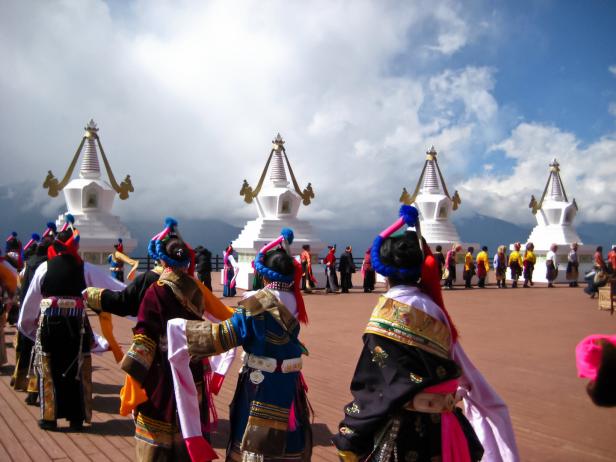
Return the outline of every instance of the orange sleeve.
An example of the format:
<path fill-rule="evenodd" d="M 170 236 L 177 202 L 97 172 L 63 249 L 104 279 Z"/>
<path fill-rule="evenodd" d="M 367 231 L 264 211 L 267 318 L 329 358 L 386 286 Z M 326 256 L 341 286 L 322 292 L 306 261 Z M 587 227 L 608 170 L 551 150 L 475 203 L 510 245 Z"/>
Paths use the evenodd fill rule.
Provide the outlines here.
<path fill-rule="evenodd" d="M 5 287 L 7 291 L 11 295 L 15 294 L 17 287 L 17 278 L 13 272 L 2 264 L 0 264 L 0 280 Z"/>
<path fill-rule="evenodd" d="M 99 315 L 99 320 L 103 337 L 108 341 L 111 350 L 114 356 L 115 360 L 119 363 L 122 359 L 124 354 L 121 347 L 116 340 L 113 333 L 113 327 L 111 313 L 101 312 Z"/>
<path fill-rule="evenodd" d="M 138 405 L 148 400 L 146 392 L 136 380 L 127 374 L 125 377 L 124 385 L 120 391 L 120 415 L 125 416 L 129 415 Z"/>
<path fill-rule="evenodd" d="M 223 321 L 231 317 L 234 313 L 234 309 L 227 306 L 219 299 L 200 281 L 196 280 L 198 286 L 202 292 L 204 305 L 205 310 L 219 320 Z"/>

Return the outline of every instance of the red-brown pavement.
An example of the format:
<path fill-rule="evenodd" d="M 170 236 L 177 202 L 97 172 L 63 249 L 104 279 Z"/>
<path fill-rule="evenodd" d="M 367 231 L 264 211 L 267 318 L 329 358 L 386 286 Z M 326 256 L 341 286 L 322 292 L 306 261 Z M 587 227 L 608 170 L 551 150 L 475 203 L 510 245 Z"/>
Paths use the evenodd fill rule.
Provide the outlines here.
<path fill-rule="evenodd" d="M 585 381 L 576 377 L 574 347 L 581 338 L 592 333 L 615 333 L 616 318 L 597 310 L 597 302 L 588 298 L 581 289 L 536 287 L 500 290 L 490 286 L 486 289 L 458 290 L 445 292 L 445 301 L 461 335 L 461 341 L 468 355 L 509 405 L 521 455 L 523 461 L 616 461 L 616 410 L 596 408 L 585 394 Z M 109 353 L 94 356 L 94 422 L 84 433 L 44 432 L 37 428 L 38 409 L 24 405 L 24 395 L 9 388 L 10 368 L 6 366 L 0 379 L 0 460 L 66 460 L 125 461 L 134 459 L 133 426 L 131 419 L 117 415 L 119 401 L 118 394 L 124 376 Z M 377 288 L 377 293 L 367 294 L 355 289 L 349 294 L 325 294 L 319 291 L 305 297 L 311 323 L 300 334 L 311 354 L 304 360 L 304 373 L 309 386 L 309 398 L 315 411 L 314 424 L 315 444 L 313 460 L 338 460 L 329 440 L 342 416 L 342 407 L 350 398 L 348 387 L 361 346 L 361 334 L 376 300 L 383 290 Z M 214 447 L 223 455 L 228 425 L 228 404 L 232 396 L 237 368 L 235 363 L 216 401 L 220 419 L 219 432 L 213 436 Z M 114 318 L 116 336 L 125 350 L 129 344 L 132 324 L 126 319 Z M 14 341 L 14 328 L 7 328 L 7 342 Z M 14 350 L 9 348 L 10 365 L 14 362 Z M 220 287 L 216 284 L 215 291 L 220 296 Z M 96 327 L 96 316 L 90 319 Z M 230 304 L 237 299 L 227 299 Z"/>

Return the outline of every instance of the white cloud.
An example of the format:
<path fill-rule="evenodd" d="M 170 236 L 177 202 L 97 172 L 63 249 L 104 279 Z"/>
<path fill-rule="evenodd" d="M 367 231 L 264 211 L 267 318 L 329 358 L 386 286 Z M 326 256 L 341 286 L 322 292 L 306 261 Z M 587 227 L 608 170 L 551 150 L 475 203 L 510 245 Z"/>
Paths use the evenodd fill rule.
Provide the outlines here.
<path fill-rule="evenodd" d="M 454 54 L 468 43 L 468 21 L 450 1 L 389 4 L 374 2 L 244 2 L 240 5 L 227 2 L 155 2 L 139 0 L 131 4 L 107 4 L 99 0 L 56 4 L 19 2 L 5 8 L 0 23 L 5 39 L 0 42 L 0 59 L 8 72 L 0 73 L 0 95 L 5 109 L 0 115 L 0 154 L 12 158 L 14 169 L 39 182 L 50 168 L 58 177 L 63 174 L 80 139 L 82 125 L 92 116 L 99 122 L 101 139 L 117 177 L 130 173 L 136 190 L 129 200 L 116 203 L 118 213 L 152 217 L 169 213 L 213 216 L 236 221 L 255 214 L 253 208 L 245 205 L 238 194 L 243 177 L 255 184 L 270 148 L 270 140 L 279 130 L 286 139 L 289 158 L 302 186 L 311 180 L 317 193 L 314 205 L 302 211 L 303 216 L 318 218 L 335 216 L 367 223 L 376 218 L 364 212 L 364 203 L 389 204 L 373 212 L 387 215 L 395 206 L 401 187 L 415 181 L 415 173 L 431 143 L 447 157 L 460 157 L 477 127 L 497 109 L 490 95 L 493 85 L 492 72 L 479 67 L 444 73 L 437 89 L 428 84 L 420 68 L 401 76 L 390 74 L 391 65 L 402 56 L 424 55 L 426 48 L 435 43 L 433 65 L 441 56 Z M 442 105 L 419 117 L 427 101 L 434 100 L 436 91 Z M 461 102 L 464 116 L 448 111 L 447 104 Z M 3 168 L 0 182 L 12 182 L 13 174 Z M 421 28 L 424 22 L 434 26 L 428 30 Z"/>
<path fill-rule="evenodd" d="M 616 65 L 610 65 L 608 69 L 610 73 L 612 73 L 615 77 L 616 75 Z"/>
<path fill-rule="evenodd" d="M 529 123 L 522 123 L 516 127 L 508 138 L 493 147 L 493 151 L 501 151 L 509 158 L 513 159 L 517 162 L 509 174 L 499 175 L 484 173 L 471 178 L 459 184 L 458 188 L 463 198 L 467 199 L 465 205 L 483 214 L 495 216 L 509 221 L 529 223 L 535 220 L 527 207 L 531 194 L 540 197 L 548 177 L 548 164 L 552 158 L 557 158 L 561 166 L 561 175 L 566 190 L 570 199 L 574 197 L 579 205 L 578 221 L 590 221 L 616 223 L 616 203 L 612 200 L 610 192 L 612 180 L 616 174 L 616 164 L 613 160 L 616 153 L 616 137 L 604 137 L 586 147 L 571 133 L 564 132 L 555 127 Z"/>
<path fill-rule="evenodd" d="M 608 106 L 608 111 L 612 116 L 616 117 L 616 102 L 610 102 Z"/>

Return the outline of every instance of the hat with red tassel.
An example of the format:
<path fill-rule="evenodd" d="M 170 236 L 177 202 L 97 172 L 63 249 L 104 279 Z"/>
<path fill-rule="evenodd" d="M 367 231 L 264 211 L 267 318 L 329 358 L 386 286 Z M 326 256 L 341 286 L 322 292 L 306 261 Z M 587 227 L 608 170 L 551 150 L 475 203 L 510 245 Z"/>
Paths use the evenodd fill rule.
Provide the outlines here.
<path fill-rule="evenodd" d="M 285 283 L 292 286 L 296 302 L 297 312 L 297 319 L 304 324 L 308 324 L 308 318 L 301 292 L 301 279 L 303 271 L 300 263 L 291 256 L 290 246 L 293 242 L 294 238 L 293 230 L 289 228 L 282 228 L 280 236 L 262 248 L 254 259 L 254 270 L 270 281 Z M 293 274 L 287 275 L 282 274 L 266 266 L 264 262 L 267 253 L 280 247 L 292 258 L 295 270 Z"/>
<path fill-rule="evenodd" d="M 398 219 L 375 238 L 371 252 L 372 265 L 376 272 L 387 277 L 395 277 L 399 279 L 407 279 L 416 280 L 420 290 L 427 295 L 440 307 L 447 318 L 451 329 L 452 339 L 455 343 L 458 336 L 457 330 L 445 306 L 442 294 L 438 264 L 429 247 L 422 237 L 418 211 L 414 206 L 404 205 L 400 209 Z M 415 228 L 422 255 L 421 263 L 413 266 L 396 266 L 382 262 L 380 256 L 380 250 L 384 241 L 405 226 Z"/>

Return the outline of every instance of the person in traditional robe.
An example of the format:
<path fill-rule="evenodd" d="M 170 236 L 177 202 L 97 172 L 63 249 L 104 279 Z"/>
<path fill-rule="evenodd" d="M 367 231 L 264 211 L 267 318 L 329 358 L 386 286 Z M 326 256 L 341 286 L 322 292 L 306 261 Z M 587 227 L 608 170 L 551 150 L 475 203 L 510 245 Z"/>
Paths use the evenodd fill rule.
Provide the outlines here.
<path fill-rule="evenodd" d="M 316 286 L 316 280 L 313 275 L 312 266 L 311 260 L 312 260 L 311 254 L 311 250 L 310 245 L 307 244 L 302 246 L 302 250 L 300 254 L 300 262 L 302 266 L 303 273 L 302 278 L 302 290 L 306 293 L 310 293 Z"/>
<path fill-rule="evenodd" d="M 497 284 L 497 288 L 506 288 L 506 277 L 507 263 L 506 248 L 503 244 L 497 248 L 497 252 L 494 256 L 493 263 L 493 267 L 495 271 L 495 275 Z"/>
<path fill-rule="evenodd" d="M 532 281 L 534 269 L 536 262 L 536 256 L 534 252 L 534 245 L 532 242 L 528 242 L 525 247 L 525 251 L 523 259 L 523 270 L 524 282 L 523 287 L 527 288 L 534 285 L 533 280 Z"/>
<path fill-rule="evenodd" d="M 326 293 L 337 292 L 339 289 L 336 270 L 336 255 L 335 257 L 336 246 L 328 245 L 328 252 L 326 256 L 323 260 L 325 266 L 326 278 Z"/>
<path fill-rule="evenodd" d="M 445 283 L 445 287 L 451 290 L 454 288 L 453 284 L 456 280 L 456 256 L 458 251 L 459 253 L 462 249 L 462 246 L 459 244 L 453 244 L 451 249 L 447 253 L 445 263 L 447 274 Z"/>
<path fill-rule="evenodd" d="M 469 289 L 472 288 L 472 279 L 476 272 L 473 255 L 474 249 L 473 247 L 468 247 L 465 257 L 463 276 L 463 278 L 465 281 L 465 288 Z"/>
<path fill-rule="evenodd" d="M 365 293 L 371 293 L 375 288 L 376 274 L 372 266 L 371 259 L 371 250 L 369 247 L 366 252 L 362 263 L 361 270 L 363 278 L 363 288 Z"/>
<path fill-rule="evenodd" d="M 512 288 L 517 288 L 519 279 L 522 275 L 523 261 L 520 253 L 521 245 L 518 241 L 514 245 L 514 250 L 510 253 L 508 261 L 508 265 L 510 270 L 510 276 L 512 280 Z"/>
<path fill-rule="evenodd" d="M 477 253 L 476 261 L 477 267 L 478 287 L 485 288 L 485 282 L 490 268 L 488 252 L 488 246 L 483 246 L 481 251 Z"/>
<path fill-rule="evenodd" d="M 554 281 L 556 280 L 558 273 L 558 264 L 556 252 L 557 252 L 558 248 L 557 244 L 552 244 L 549 250 L 546 255 L 546 278 L 548 281 L 548 288 L 554 288 Z"/>
<path fill-rule="evenodd" d="M 579 269 L 579 261 L 577 252 L 579 243 L 575 242 L 570 245 L 570 250 L 567 257 L 566 279 L 569 281 L 569 287 L 578 287 Z"/>
<path fill-rule="evenodd" d="M 120 282 L 124 282 L 124 262 L 115 258 L 115 252 L 110 253 L 107 259 L 111 276 L 120 281 Z M 123 244 L 122 239 L 118 239 L 118 244 L 114 244 L 114 250 L 123 253 Z"/>
<path fill-rule="evenodd" d="M 595 405 L 601 407 L 616 407 L 616 336 L 612 335 L 595 334 L 586 337 L 576 345 L 576 364 L 579 377 L 589 379 L 586 389 L 587 393 Z"/>
<path fill-rule="evenodd" d="M 16 272 L 21 272 L 23 268 L 23 263 L 22 242 L 18 239 L 18 235 L 14 230 L 7 238 L 5 242 L 5 257 L 6 261 L 10 263 L 18 271 Z"/>
<path fill-rule="evenodd" d="M 32 363 L 32 359 L 34 342 L 18 330 L 16 336 L 15 357 L 15 367 L 12 380 L 12 383 L 15 390 L 27 392 L 26 403 L 30 405 L 36 405 L 38 398 L 38 381 Z M 31 282 L 38 267 L 48 259 L 47 253 L 49 246 L 53 243 L 57 229 L 55 223 L 48 222 L 47 227 L 37 245 L 33 246 L 34 250 L 25 260 L 23 274 L 21 278 L 20 298 L 24 301 Z"/>
<path fill-rule="evenodd" d="M 136 461 L 165 461 L 190 460 L 190 451 L 194 449 L 183 442 L 177 423 L 176 411 L 177 407 L 170 364 L 167 358 L 167 341 L 166 330 L 168 320 L 174 318 L 201 320 L 204 316 L 204 291 L 208 289 L 194 278 L 194 252 L 183 240 L 179 234 L 176 221 L 169 218 L 163 231 L 155 236 L 150 243 L 150 249 L 163 268 L 158 280 L 147 288 L 139 307 L 132 343 L 120 366 L 131 378 L 132 389 L 123 390 L 121 407 L 126 410 L 132 406 L 135 425 L 136 451 Z M 200 361 L 189 364 L 188 371 L 195 385 L 193 391 L 198 400 L 197 413 L 198 424 L 201 432 L 208 427 L 209 402 L 204 379 L 204 364 Z M 201 446 L 206 457 L 201 460 L 212 460 L 216 454 L 204 438 Z M 227 316 L 232 315 L 229 309 Z"/>
<path fill-rule="evenodd" d="M 8 360 L 6 351 L 5 334 L 4 330 L 6 323 L 8 312 L 12 309 L 15 299 L 18 287 L 18 273 L 11 263 L 7 262 L 4 256 L 2 256 L 0 250 L 0 366 L 3 366 Z"/>
<path fill-rule="evenodd" d="M 300 288 L 302 271 L 301 264 L 290 256 L 289 247 L 294 236 L 291 229 L 283 229 L 280 237 L 262 248 L 255 260 L 255 270 L 263 275 L 265 286 L 261 291 L 247 293 L 233 316 L 223 323 L 179 319 L 171 320 L 168 325 L 169 357 L 173 367 L 176 386 L 176 397 L 181 403 L 178 408 L 185 441 L 192 441 L 198 431 L 194 418 L 196 399 L 187 392 L 194 387 L 185 368 L 190 360 L 198 360 L 241 345 L 245 353 L 242 367 L 230 411 L 230 433 L 227 448 L 226 461 L 266 462 L 273 461 L 310 461 L 312 446 L 309 408 L 306 397 L 306 386 L 301 374 L 303 354 L 308 354 L 299 339 L 300 323 L 307 323 L 307 317 Z M 193 458 L 193 462 L 205 459 Z"/>
<path fill-rule="evenodd" d="M 352 250 L 352 246 L 346 246 L 344 253 L 340 256 L 339 269 L 340 272 L 341 290 L 342 293 L 349 293 L 349 289 L 352 288 L 352 275 L 356 272 L 356 268 L 353 259 Z"/>
<path fill-rule="evenodd" d="M 376 271 L 388 279 L 390 290 L 378 300 L 363 335 L 363 345 L 351 383 L 352 401 L 344 407 L 344 416 L 333 439 L 340 460 L 353 462 L 366 460 L 391 461 L 519 461 L 519 456 L 507 407 L 466 355 L 458 339 L 458 332 L 443 303 L 437 264 L 421 233 L 417 208 L 402 205 L 399 219 L 375 238 L 372 248 L 372 260 Z M 402 235 L 393 237 L 393 233 L 401 227 L 414 227 L 416 231 L 408 230 Z M 461 400 L 464 410 L 457 406 Z"/>
<path fill-rule="evenodd" d="M 83 423 L 91 421 L 92 386 L 91 347 L 94 342 L 94 336 L 85 312 L 82 293 L 88 284 L 113 289 L 122 289 L 124 284 L 112 278 L 104 271 L 82 260 L 78 253 L 79 235 L 73 224 L 74 218 L 67 214 L 67 224 L 58 234 L 56 240 L 48 248 L 48 260 L 38 266 L 28 288 L 19 317 L 18 326 L 20 332 L 34 342 L 36 354 L 34 364 L 39 380 L 39 397 L 41 413 L 39 425 L 42 429 L 53 430 L 57 428 L 57 419 L 64 418 L 69 421 L 71 430 L 80 431 L 83 427 Z"/>
<path fill-rule="evenodd" d="M 233 255 L 233 246 L 230 243 L 223 253 L 223 271 L 222 275 L 223 283 L 223 297 L 234 297 L 236 294 L 236 280 L 239 267 Z"/>

